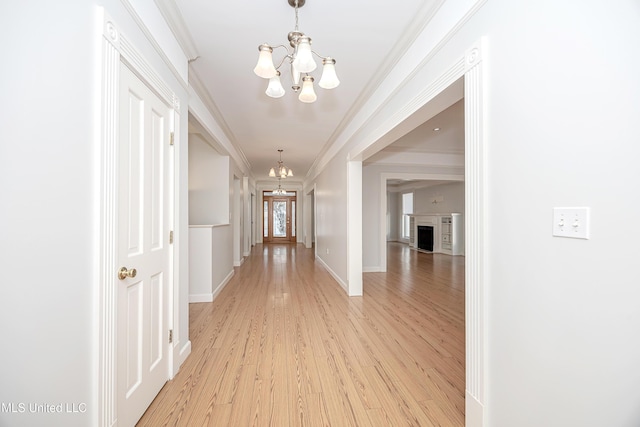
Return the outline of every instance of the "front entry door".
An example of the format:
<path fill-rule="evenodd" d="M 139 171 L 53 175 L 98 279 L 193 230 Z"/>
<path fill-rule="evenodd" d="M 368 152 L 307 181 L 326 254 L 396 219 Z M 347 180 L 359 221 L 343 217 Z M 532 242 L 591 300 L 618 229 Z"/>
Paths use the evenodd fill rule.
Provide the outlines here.
<path fill-rule="evenodd" d="M 263 218 L 264 230 L 263 239 L 265 243 L 282 242 L 296 242 L 296 229 L 295 225 L 296 221 L 296 196 L 264 196 L 263 203 Z"/>
<path fill-rule="evenodd" d="M 119 174 L 118 257 L 119 265 L 117 294 L 117 417 L 119 426 L 133 426 L 137 422 L 169 377 L 168 303 L 171 268 L 171 256 L 169 238 L 169 148 L 171 109 L 125 65 L 120 65 L 119 129 Z"/>

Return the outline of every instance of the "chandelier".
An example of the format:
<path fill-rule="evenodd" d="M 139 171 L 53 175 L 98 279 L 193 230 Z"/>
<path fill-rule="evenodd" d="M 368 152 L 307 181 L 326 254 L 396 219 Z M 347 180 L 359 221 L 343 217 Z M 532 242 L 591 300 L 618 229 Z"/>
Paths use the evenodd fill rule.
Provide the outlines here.
<path fill-rule="evenodd" d="M 286 190 L 281 187 L 281 179 L 282 178 L 278 177 L 278 188 L 273 190 L 272 193 L 273 195 L 277 195 L 279 196 L 284 195 L 287 193 Z"/>
<path fill-rule="evenodd" d="M 282 160 L 282 155 L 283 149 L 278 150 L 280 157 L 276 167 L 272 167 L 269 172 L 269 177 L 275 177 L 277 176 L 279 180 L 281 179 L 285 179 L 288 177 L 292 177 L 293 173 L 292 169 L 286 167 Z"/>
<path fill-rule="evenodd" d="M 337 77 L 335 69 L 335 59 L 328 57 L 323 57 L 311 49 L 311 39 L 298 29 L 298 8 L 303 6 L 306 0 L 288 0 L 289 4 L 295 9 L 295 29 L 288 33 L 288 40 L 292 50 L 284 45 L 272 46 L 266 43 L 259 46 L 259 59 L 254 71 L 257 76 L 270 80 L 265 94 L 273 98 L 281 98 L 285 92 L 280 80 L 281 73 L 278 69 L 288 60 L 292 83 L 292 88 L 296 93 L 300 91 L 298 98 L 301 102 L 308 103 L 316 102 L 317 97 L 313 87 L 314 77 L 309 74 L 316 69 L 317 65 L 313 58 L 314 54 L 322 60 L 323 68 L 322 75 L 318 85 L 324 89 L 332 89 L 338 86 L 340 82 Z M 283 47 L 287 53 L 276 68 L 274 65 L 272 54 L 274 48 Z"/>

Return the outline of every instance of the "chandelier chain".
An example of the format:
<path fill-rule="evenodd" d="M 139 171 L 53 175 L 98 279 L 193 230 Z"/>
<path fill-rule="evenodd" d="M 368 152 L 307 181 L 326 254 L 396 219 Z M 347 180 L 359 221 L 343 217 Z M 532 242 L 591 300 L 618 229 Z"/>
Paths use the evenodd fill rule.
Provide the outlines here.
<path fill-rule="evenodd" d="M 298 0 L 295 0 L 295 31 L 299 31 L 299 27 L 298 10 Z"/>

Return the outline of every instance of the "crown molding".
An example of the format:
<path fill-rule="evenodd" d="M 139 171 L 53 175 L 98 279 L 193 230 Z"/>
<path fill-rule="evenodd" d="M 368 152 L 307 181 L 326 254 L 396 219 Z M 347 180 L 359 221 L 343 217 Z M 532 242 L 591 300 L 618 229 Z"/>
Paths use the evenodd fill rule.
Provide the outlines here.
<path fill-rule="evenodd" d="M 137 26 L 151 45 L 155 51 L 183 89 L 187 90 L 188 83 L 186 80 L 186 76 L 183 76 L 170 59 L 165 52 L 162 47 L 154 37 L 149 29 L 137 12 L 129 0 L 121 0 L 121 3 L 125 8 Z"/>
<path fill-rule="evenodd" d="M 391 184 L 387 183 L 387 192 L 398 193 L 405 192 L 427 188 L 435 188 L 441 186 L 454 184 L 458 183 L 464 185 L 464 181 L 456 180 L 420 180 L 422 181 L 417 181 L 399 184 Z"/>
<path fill-rule="evenodd" d="M 464 155 L 464 148 L 458 149 L 439 149 L 417 148 L 411 148 L 400 146 L 389 146 L 380 151 L 392 153 L 396 152 L 401 153 L 408 153 L 431 154 L 457 154 Z"/>
<path fill-rule="evenodd" d="M 425 2 L 425 3 L 392 49 L 390 54 L 380 66 L 375 74 L 364 87 L 361 93 L 336 128 L 318 154 L 308 173 L 306 178 L 313 179 L 346 143 L 339 144 L 337 140 L 382 84 L 401 58 L 410 48 L 414 42 L 424 30 L 441 6 L 447 0 L 439 0 L 435 3 Z"/>
<path fill-rule="evenodd" d="M 154 0 L 156 5 L 180 46 L 187 56 L 190 63 L 199 56 L 196 45 L 192 38 L 181 12 L 174 0 Z"/>
<path fill-rule="evenodd" d="M 445 88 L 441 86 L 428 88 L 415 97 L 382 125 L 376 127 L 373 133 L 359 137 L 359 143 L 355 140 L 369 124 L 379 119 L 378 114 L 392 102 L 395 96 L 425 68 L 428 63 L 440 50 L 488 0 L 477 0 L 471 4 L 461 4 L 439 0 L 432 9 L 425 5 L 421 14 L 416 15 L 414 22 L 420 22 L 411 27 L 418 31 L 402 50 L 402 54 L 394 57 L 390 70 L 386 70 L 382 79 L 374 86 L 368 86 L 369 94 L 366 100 L 359 100 L 345 117 L 342 124 L 336 130 L 316 159 L 305 178 L 312 181 L 342 149 L 350 143 L 356 142 L 348 157 L 354 160 L 353 152 L 357 151 L 361 154 L 370 146 Z M 454 15 L 459 18 L 437 30 L 442 35 L 430 34 L 430 47 L 426 49 L 414 45 L 432 23 L 445 4 L 452 6 L 441 13 L 445 15 Z M 395 76 L 396 82 L 392 81 L 391 74 L 396 70 L 399 63 L 412 48 L 421 50 L 413 55 L 419 58 L 415 65 L 407 64 L 411 71 L 404 76 Z M 439 83 L 452 84 L 452 73 L 459 77 L 464 74 L 466 63 L 464 58 L 456 66 L 449 70 L 446 76 L 441 76 Z M 360 113 L 367 117 L 348 135 L 344 134 L 346 130 L 345 119 L 349 124 Z M 382 99 L 373 100 L 374 91 L 382 90 L 386 86 L 391 88 L 388 93 L 380 95 Z M 369 103 L 372 104 L 369 112 L 362 109 Z M 409 62 L 416 60 L 412 57 Z"/>
<path fill-rule="evenodd" d="M 228 141 L 228 146 L 221 143 L 223 147 L 234 159 L 239 164 L 244 165 L 247 171 L 247 175 L 250 175 L 251 166 L 244 153 L 237 143 L 237 139 L 228 125 L 222 114 L 196 72 L 190 68 L 189 71 L 189 83 L 192 89 L 203 103 L 205 107 L 220 127 Z"/>

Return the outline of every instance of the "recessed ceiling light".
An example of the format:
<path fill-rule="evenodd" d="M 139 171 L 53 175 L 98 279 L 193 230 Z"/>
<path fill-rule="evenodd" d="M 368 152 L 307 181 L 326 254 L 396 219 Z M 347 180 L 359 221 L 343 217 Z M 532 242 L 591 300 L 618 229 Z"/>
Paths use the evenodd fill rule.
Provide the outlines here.
<path fill-rule="evenodd" d="M 434 131 L 438 131 L 442 130 L 438 127 L 437 127 L 432 130 Z"/>

